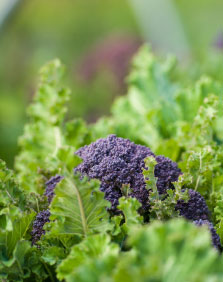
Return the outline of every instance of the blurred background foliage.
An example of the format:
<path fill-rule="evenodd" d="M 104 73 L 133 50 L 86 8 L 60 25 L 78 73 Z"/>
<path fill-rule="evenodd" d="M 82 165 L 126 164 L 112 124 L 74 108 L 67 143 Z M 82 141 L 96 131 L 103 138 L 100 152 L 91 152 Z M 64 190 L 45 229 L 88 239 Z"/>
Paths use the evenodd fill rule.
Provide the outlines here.
<path fill-rule="evenodd" d="M 21 133 L 26 120 L 25 109 L 32 99 L 37 83 L 36 79 L 38 70 L 45 62 L 57 57 L 61 59 L 68 69 L 65 83 L 72 89 L 72 99 L 69 105 L 68 117 L 82 117 L 89 122 L 93 122 L 99 117 L 109 113 L 109 108 L 115 97 L 126 92 L 125 78 L 128 72 L 131 58 L 143 42 L 148 42 L 153 46 L 155 51 L 174 52 L 174 49 L 164 47 L 177 45 L 178 38 L 171 33 L 161 32 L 164 26 L 168 27 L 168 22 L 174 23 L 171 19 L 171 14 L 161 9 L 154 9 L 158 2 L 161 8 L 164 0 L 107 0 L 20 0 L 0 25 L 0 158 L 6 160 L 9 166 L 12 166 L 14 157 L 17 151 L 17 138 Z M 165 1 L 173 6 L 179 20 L 176 25 L 180 22 L 187 47 L 187 54 L 177 54 L 189 75 L 196 77 L 203 72 L 207 72 L 207 65 L 210 73 L 220 79 L 223 72 L 222 50 L 223 46 L 223 20 L 222 16 L 223 2 L 219 0 L 180 0 L 176 1 L 166 0 Z M 162 41 L 157 40 L 151 30 L 157 32 Z M 148 15 L 152 13 L 155 14 L 149 22 Z M 194 68 L 187 68 L 191 63 Z M 158 46 L 160 41 L 162 46 Z"/>

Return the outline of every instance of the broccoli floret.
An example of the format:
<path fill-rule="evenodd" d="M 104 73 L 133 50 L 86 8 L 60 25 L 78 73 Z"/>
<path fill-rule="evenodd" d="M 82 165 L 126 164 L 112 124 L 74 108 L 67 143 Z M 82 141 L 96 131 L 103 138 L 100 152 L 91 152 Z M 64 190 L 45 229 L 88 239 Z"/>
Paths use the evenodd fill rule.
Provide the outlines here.
<path fill-rule="evenodd" d="M 102 138 L 91 144 L 83 147 L 75 153 L 84 160 L 75 170 L 81 172 L 81 174 L 86 175 L 90 178 L 95 178 L 100 180 L 101 182 L 100 190 L 105 193 L 105 199 L 111 202 L 112 206 L 111 210 L 115 211 L 118 204 L 119 198 L 123 195 L 122 190 L 122 185 L 127 184 L 131 187 L 130 196 L 137 198 L 142 205 L 143 212 L 147 212 L 149 209 L 149 192 L 145 187 L 145 183 L 142 171 L 145 166 L 144 159 L 149 156 L 155 156 L 149 148 L 144 146 L 135 144 L 129 140 L 117 137 L 114 135 L 110 135 L 106 138 Z M 173 162 L 169 159 L 162 156 L 157 156 L 156 159 L 158 163 L 155 168 L 155 176 L 158 178 L 157 183 L 157 188 L 160 194 L 165 193 L 167 189 L 172 188 L 171 182 L 176 181 L 181 173 L 181 172 L 176 163 Z"/>
<path fill-rule="evenodd" d="M 60 182 L 63 178 L 62 176 L 58 175 L 51 177 L 46 183 L 46 187 L 44 195 L 47 196 L 49 204 L 52 200 L 54 196 L 54 190 L 56 186 L 56 184 Z"/>
<path fill-rule="evenodd" d="M 183 200 L 178 200 L 178 201 L 176 205 L 176 210 L 178 210 L 181 216 L 185 217 L 187 219 L 192 221 L 199 220 L 209 220 L 210 214 L 209 210 L 203 197 L 198 192 L 191 189 L 188 190 L 189 195 L 189 199 L 188 202 L 184 202 Z M 184 191 L 184 190 L 185 189 L 181 190 Z"/>
<path fill-rule="evenodd" d="M 31 233 L 32 239 L 32 244 L 36 244 L 36 243 L 41 237 L 41 236 L 45 234 L 45 232 L 43 229 L 43 227 L 45 223 L 50 221 L 49 219 L 50 215 L 50 211 L 48 209 L 46 210 L 40 211 L 37 215 L 33 224 L 33 228 Z M 59 183 L 63 178 L 63 177 L 59 175 L 58 175 L 51 177 L 46 183 L 46 187 L 44 195 L 47 196 L 48 200 L 49 205 L 50 204 L 54 196 L 54 190 L 58 182 Z"/>
<path fill-rule="evenodd" d="M 206 220 L 205 220 L 199 219 L 201 220 L 197 220 L 193 222 L 198 226 L 207 225 L 211 233 L 212 239 L 212 243 L 215 248 L 221 252 L 222 252 L 222 248 L 219 235 L 217 234 L 215 229 L 213 225 L 210 221 Z"/>
<path fill-rule="evenodd" d="M 45 223 L 51 221 L 49 220 L 50 214 L 50 213 L 48 209 L 46 210 L 40 211 L 37 215 L 34 222 L 33 223 L 33 228 L 31 233 L 32 239 L 32 244 L 36 244 L 36 243 L 41 237 L 41 236 L 45 234 L 45 230 L 43 230 L 43 227 Z"/>
<path fill-rule="evenodd" d="M 172 183 L 173 182 L 177 181 L 180 174 L 181 175 L 182 174 L 181 170 L 178 168 L 177 163 L 174 162 L 168 158 L 167 158 L 163 156 L 157 156 L 156 158 L 157 164 L 155 167 L 154 174 L 156 178 L 157 176 L 157 187 L 159 194 L 165 194 L 168 188 L 169 189 L 174 189 L 174 187 Z"/>

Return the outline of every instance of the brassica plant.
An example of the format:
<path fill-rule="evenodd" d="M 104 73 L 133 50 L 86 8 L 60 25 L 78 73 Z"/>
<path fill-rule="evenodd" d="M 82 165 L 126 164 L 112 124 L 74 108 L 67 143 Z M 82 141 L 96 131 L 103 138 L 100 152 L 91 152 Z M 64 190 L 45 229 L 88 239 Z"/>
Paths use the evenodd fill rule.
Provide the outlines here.
<path fill-rule="evenodd" d="M 162 281 L 167 282 L 178 281 L 185 282 L 222 281 L 223 204 L 223 149 L 222 110 L 223 86 L 220 82 L 204 75 L 199 81 L 184 79 L 182 70 L 177 66 L 172 58 L 163 61 L 155 57 L 147 46 L 143 46 L 133 61 L 132 70 L 128 78 L 129 87 L 127 95 L 119 98 L 114 102 L 110 116 L 101 118 L 94 124 L 88 125 L 81 119 L 66 121 L 66 104 L 69 100 L 70 91 L 63 86 L 62 82 L 64 67 L 58 59 L 53 61 L 41 68 L 39 84 L 34 100 L 27 110 L 28 121 L 18 142 L 20 150 L 15 160 L 14 170 L 9 170 L 4 161 L 0 161 L 0 281 L 52 281 L 85 282 Z"/>

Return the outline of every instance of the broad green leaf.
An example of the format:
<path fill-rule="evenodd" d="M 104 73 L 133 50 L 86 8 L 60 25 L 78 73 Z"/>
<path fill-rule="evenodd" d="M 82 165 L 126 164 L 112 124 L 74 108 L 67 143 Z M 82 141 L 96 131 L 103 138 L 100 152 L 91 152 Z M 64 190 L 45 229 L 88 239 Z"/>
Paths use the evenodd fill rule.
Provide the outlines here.
<path fill-rule="evenodd" d="M 103 193 L 99 191 L 99 183 L 93 180 L 89 181 L 86 177 L 80 180 L 80 175 L 76 175 L 72 176 L 68 175 L 55 187 L 55 196 L 50 207 L 52 225 L 51 232 L 56 236 L 69 234 L 72 235 L 76 235 L 81 237 L 85 237 L 90 234 L 97 232 L 105 232 L 108 226 L 108 214 L 106 209 L 108 206 L 108 202 L 103 199 L 104 195 Z"/>
<path fill-rule="evenodd" d="M 21 239 L 25 238 L 27 232 L 34 218 L 35 214 L 35 212 L 27 213 L 21 213 L 21 211 L 17 209 L 16 212 L 14 210 L 12 215 L 10 214 L 12 224 L 11 229 L 11 230 L 0 229 L 0 241 L 1 257 L 5 257 L 6 261 L 2 261 L 4 264 L 8 262 L 9 259 L 10 261 L 11 256 L 16 245 Z"/>

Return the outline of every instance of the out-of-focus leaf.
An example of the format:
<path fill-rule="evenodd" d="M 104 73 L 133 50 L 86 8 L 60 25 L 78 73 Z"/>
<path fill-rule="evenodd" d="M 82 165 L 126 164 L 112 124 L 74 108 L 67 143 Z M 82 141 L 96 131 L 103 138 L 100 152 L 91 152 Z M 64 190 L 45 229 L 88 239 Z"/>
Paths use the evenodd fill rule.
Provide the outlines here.
<path fill-rule="evenodd" d="M 8 260 L 10 258 L 17 243 L 18 242 L 23 238 L 25 238 L 25 236 L 35 215 L 35 212 L 29 213 L 20 213 L 22 212 L 17 209 L 16 209 L 9 211 L 13 214 L 10 214 L 12 223 L 11 230 L 8 230 L 0 229 L 0 244 L 2 255 L 4 254 Z"/>
<path fill-rule="evenodd" d="M 221 261 L 216 250 L 211 247 L 211 242 L 210 235 L 206 227 L 198 227 L 181 219 L 176 219 L 165 223 L 154 221 L 151 225 L 138 228 L 132 228 L 130 232 L 130 236 L 128 240 L 129 247 L 133 248 L 128 252 L 122 253 L 117 264 L 112 277 L 114 282 L 128 281 L 132 282 L 137 281 L 162 281 L 169 282 L 173 281 L 192 282 L 212 281 L 220 281 L 223 275 L 219 273 L 221 266 Z"/>
<path fill-rule="evenodd" d="M 60 127 L 63 121 L 64 116 L 66 112 L 66 107 L 63 105 L 68 101 L 69 95 L 69 91 L 61 86 L 61 80 L 64 72 L 64 68 L 59 60 L 54 60 L 43 67 L 40 73 L 40 83 L 33 104 L 32 103 L 28 110 L 29 122 L 25 127 L 23 136 L 19 140 L 20 152 L 16 159 L 15 166 L 19 181 L 22 185 L 24 190 L 31 192 L 43 193 L 43 180 L 38 170 L 44 170 L 48 171 L 50 169 L 49 164 L 54 161 L 54 158 L 58 150 L 63 144 L 63 139 Z"/>
<path fill-rule="evenodd" d="M 68 282 L 76 281 L 85 282 L 91 281 L 92 282 L 105 281 L 106 277 L 111 273 L 115 267 L 118 255 L 119 255 L 119 248 L 117 244 L 112 243 L 109 236 L 105 234 L 96 234 L 88 237 L 78 245 L 73 247 L 68 257 L 61 263 L 57 269 L 57 275 L 60 280 L 64 279 Z"/>
<path fill-rule="evenodd" d="M 21 189 L 19 189 L 18 184 L 15 180 L 15 176 L 13 172 L 11 170 L 7 169 L 5 164 L 4 162 L 0 160 L 0 210 L 12 204 L 23 209 L 25 204 L 26 197 Z"/>

